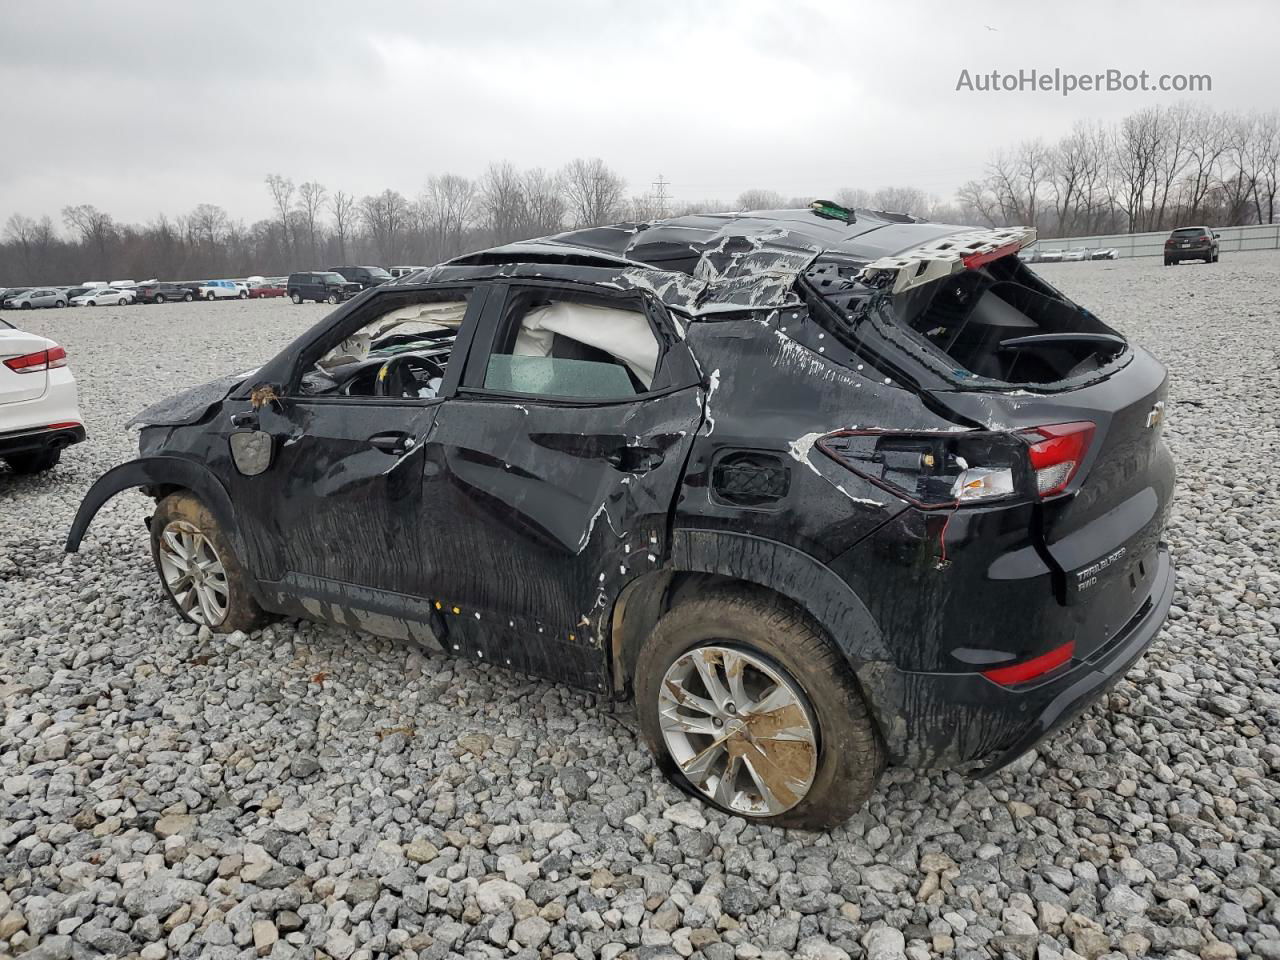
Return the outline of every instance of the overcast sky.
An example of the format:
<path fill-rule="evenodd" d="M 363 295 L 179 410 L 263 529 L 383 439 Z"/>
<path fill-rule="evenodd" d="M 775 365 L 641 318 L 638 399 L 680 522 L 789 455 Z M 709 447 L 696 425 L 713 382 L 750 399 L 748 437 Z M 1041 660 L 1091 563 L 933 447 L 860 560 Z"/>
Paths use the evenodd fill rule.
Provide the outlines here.
<path fill-rule="evenodd" d="M 677 200 L 732 199 L 746 188 L 820 197 L 842 186 L 914 185 L 947 199 L 961 182 L 979 175 L 992 148 L 1029 136 L 1058 137 L 1078 118 L 1112 119 L 1146 105 L 1190 100 L 1221 109 L 1272 109 L 1280 105 L 1275 4 L 939 2 L 934 3 L 774 2 L 688 0 L 681 2 L 348 2 L 94 3 L 10 0 L 1 5 L 0 222 L 12 212 L 54 215 L 66 204 L 91 203 L 126 221 L 143 221 L 210 201 L 249 223 L 270 215 L 264 175 L 274 172 L 362 195 L 389 186 L 414 197 L 432 172 L 477 176 L 492 159 L 554 169 L 575 156 L 600 156 L 627 179 L 631 193 L 644 193 L 660 173 Z M 959 71 L 1071 70 L 1211 74 L 1209 94 L 1113 93 L 956 93 Z"/>

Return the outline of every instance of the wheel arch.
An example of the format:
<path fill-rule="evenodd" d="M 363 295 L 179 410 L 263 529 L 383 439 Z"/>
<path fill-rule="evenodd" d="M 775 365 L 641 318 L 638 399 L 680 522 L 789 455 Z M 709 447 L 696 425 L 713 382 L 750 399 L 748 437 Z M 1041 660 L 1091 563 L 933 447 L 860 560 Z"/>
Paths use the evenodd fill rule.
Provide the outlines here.
<path fill-rule="evenodd" d="M 140 487 L 158 500 L 174 492 L 190 491 L 210 510 L 230 540 L 238 555 L 244 556 L 243 547 L 232 501 L 222 484 L 208 468 L 191 460 L 168 456 L 151 456 L 126 462 L 107 471 L 89 489 L 82 500 L 67 536 L 65 552 L 77 552 L 88 528 L 101 508 L 119 492 Z"/>
<path fill-rule="evenodd" d="M 889 660 L 880 629 L 862 601 L 842 579 L 818 560 L 794 547 L 775 541 L 731 531 L 692 529 L 676 530 L 673 535 L 670 565 L 629 582 L 615 599 L 610 620 L 610 663 L 614 694 L 621 697 L 628 690 L 639 649 L 662 614 L 683 599 L 716 588 L 738 584 L 767 592 L 800 610 L 826 632 L 858 675 L 869 662 Z"/>

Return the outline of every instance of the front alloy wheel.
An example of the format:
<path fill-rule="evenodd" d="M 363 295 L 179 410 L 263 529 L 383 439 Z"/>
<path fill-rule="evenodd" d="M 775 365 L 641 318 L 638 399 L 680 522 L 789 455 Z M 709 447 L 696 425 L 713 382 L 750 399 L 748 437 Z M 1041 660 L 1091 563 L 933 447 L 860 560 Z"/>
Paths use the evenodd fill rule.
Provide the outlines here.
<path fill-rule="evenodd" d="M 818 742 L 815 718 L 803 694 L 780 668 L 760 656 L 725 646 L 699 646 L 675 660 L 665 673 L 659 693 L 659 721 L 667 750 L 691 785 L 722 808 L 748 816 L 776 816 L 798 805 L 812 787 L 817 770 Z"/>
<path fill-rule="evenodd" d="M 186 520 L 176 519 L 169 522 L 160 533 L 158 545 L 158 560 L 162 577 L 180 611 L 192 621 L 211 628 L 219 626 L 227 617 L 230 590 L 224 565 L 212 543 L 200 530 Z"/>
<path fill-rule="evenodd" d="M 218 633 L 253 630 L 265 623 L 267 616 L 255 600 L 250 579 L 244 571 L 228 537 L 210 510 L 190 492 L 180 491 L 166 496 L 158 503 L 150 524 L 152 555 L 166 592 L 184 619 Z"/>

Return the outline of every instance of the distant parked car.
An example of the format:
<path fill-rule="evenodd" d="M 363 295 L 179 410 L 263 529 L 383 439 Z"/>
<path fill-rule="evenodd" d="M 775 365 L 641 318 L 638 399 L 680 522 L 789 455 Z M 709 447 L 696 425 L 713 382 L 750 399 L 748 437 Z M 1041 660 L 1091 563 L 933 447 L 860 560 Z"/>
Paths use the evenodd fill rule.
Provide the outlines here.
<path fill-rule="evenodd" d="M 248 297 L 256 299 L 266 298 L 285 297 L 287 290 L 287 284 L 286 280 L 271 278 L 255 283 L 251 283 L 248 290 Z"/>
<path fill-rule="evenodd" d="M 137 299 L 144 303 L 161 303 L 180 300 L 190 302 L 195 298 L 195 293 L 190 289 L 177 283 L 167 282 L 149 282 L 135 288 Z"/>
<path fill-rule="evenodd" d="M 64 291 L 53 288 L 34 288 L 24 292 L 11 295 L 6 293 L 3 299 L 3 307 L 9 309 L 28 309 L 42 307 L 67 307 L 68 300 Z"/>
<path fill-rule="evenodd" d="M 14 298 L 33 289 L 29 287 L 13 287 L 5 288 L 0 294 L 0 307 L 5 306 L 5 301 Z"/>
<path fill-rule="evenodd" d="M 335 272 L 302 272 L 289 275 L 287 283 L 287 292 L 294 303 L 299 304 L 307 300 L 319 302 L 324 301 L 334 304 L 341 302 L 360 292 L 361 288 L 358 283 L 347 280 L 342 274 Z"/>
<path fill-rule="evenodd" d="M 50 469 L 57 463 L 64 447 L 85 440 L 85 431 L 78 405 L 77 387 L 67 362 L 66 350 L 48 338 L 18 330 L 0 319 L 0 456 L 16 474 L 30 474 Z"/>
<path fill-rule="evenodd" d="M 1036 262 L 1061 262 L 1064 258 L 1064 252 L 1060 249 L 1054 249 L 1050 250 L 1041 250 Z"/>
<path fill-rule="evenodd" d="M 89 285 L 81 285 L 68 288 L 65 292 L 69 305 L 76 298 L 92 291 L 97 287 Z"/>
<path fill-rule="evenodd" d="M 206 282 L 199 287 L 199 294 L 204 300 L 227 299 L 247 299 L 249 295 L 248 289 L 244 284 L 229 280 L 211 280 Z"/>
<path fill-rule="evenodd" d="M 1164 265 L 1168 266 L 1183 260 L 1197 259 L 1209 263 L 1219 261 L 1219 234 L 1204 226 L 1177 228 L 1171 233 L 1164 246 Z"/>
<path fill-rule="evenodd" d="M 1088 250 L 1081 248 L 1077 248 L 1064 251 L 1061 260 L 1066 261 L 1076 262 L 1088 259 Z"/>
<path fill-rule="evenodd" d="M 97 287 L 86 293 L 74 298 L 70 302 L 72 306 L 125 305 L 133 303 L 135 294 L 130 290 L 122 290 L 110 287 Z"/>
<path fill-rule="evenodd" d="M 348 281 L 357 283 L 361 290 L 388 282 L 393 279 L 393 275 L 381 267 L 371 266 L 342 266 L 330 268 L 330 272 L 338 273 Z"/>
<path fill-rule="evenodd" d="M 1118 259 L 1118 251 L 1114 248 L 1100 248 L 1092 251 L 1090 254 L 1090 260 L 1114 260 Z"/>
<path fill-rule="evenodd" d="M 391 277 L 395 279 L 427 269 L 425 266 L 419 266 L 400 265 L 396 266 L 392 266 L 389 270 Z"/>

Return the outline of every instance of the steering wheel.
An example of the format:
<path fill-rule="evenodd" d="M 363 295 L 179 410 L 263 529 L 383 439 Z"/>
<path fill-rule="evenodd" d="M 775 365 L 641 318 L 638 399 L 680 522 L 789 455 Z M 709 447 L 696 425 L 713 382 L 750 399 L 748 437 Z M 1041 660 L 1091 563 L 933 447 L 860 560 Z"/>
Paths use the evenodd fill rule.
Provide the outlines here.
<path fill-rule="evenodd" d="M 426 380 L 436 377 L 443 378 L 445 369 L 433 360 L 414 354 L 401 354 L 389 358 L 379 369 L 374 381 L 373 395 L 379 397 L 417 397 L 420 379 L 409 375 L 414 368 L 427 372 Z"/>

